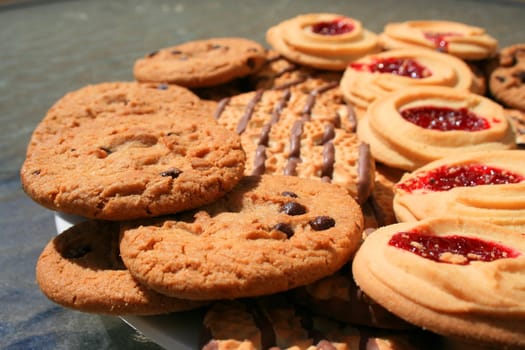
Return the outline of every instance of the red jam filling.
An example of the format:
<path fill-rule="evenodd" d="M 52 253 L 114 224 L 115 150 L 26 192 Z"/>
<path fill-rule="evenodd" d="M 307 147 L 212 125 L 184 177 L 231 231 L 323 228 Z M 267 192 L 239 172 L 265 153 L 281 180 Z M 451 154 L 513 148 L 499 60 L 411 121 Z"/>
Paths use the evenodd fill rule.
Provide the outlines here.
<path fill-rule="evenodd" d="M 495 242 L 487 241 L 478 238 L 461 236 L 460 235 L 436 236 L 429 232 L 422 230 L 414 230 L 407 232 L 399 232 L 392 236 L 388 243 L 391 246 L 411 252 L 424 258 L 439 262 L 456 264 L 461 265 L 467 265 L 473 261 L 479 261 L 488 262 L 500 259 L 511 258 L 517 257 L 522 254 L 515 250 Z"/>
<path fill-rule="evenodd" d="M 356 70 L 363 71 L 392 74 L 407 77 L 414 79 L 420 79 L 428 77 L 432 74 L 429 69 L 423 66 L 413 59 L 409 58 L 387 58 L 376 60 L 370 63 L 357 63 L 359 62 L 350 63 L 350 67 Z"/>
<path fill-rule="evenodd" d="M 312 32 L 321 35 L 331 36 L 344 34 L 353 31 L 354 27 L 353 23 L 349 21 L 342 17 L 343 18 L 338 18 L 331 21 L 324 21 L 315 23 L 311 28 Z"/>
<path fill-rule="evenodd" d="M 465 165 L 447 166 L 442 166 L 396 185 L 396 187 L 405 191 L 410 192 L 421 189 L 433 191 L 447 191 L 456 187 L 472 187 L 482 185 L 494 185 L 519 183 L 525 179 L 522 175 L 517 174 L 501 169 L 481 164 L 463 164 Z"/>
<path fill-rule="evenodd" d="M 438 50 L 439 51 L 448 52 L 448 47 L 449 45 L 448 38 L 462 36 L 462 34 L 454 32 L 447 32 L 443 33 L 435 32 L 427 32 L 423 34 L 425 35 L 424 36 L 427 40 L 431 41 Z"/>
<path fill-rule="evenodd" d="M 484 118 L 479 116 L 465 108 L 454 109 L 454 108 L 431 106 L 422 106 L 420 107 L 409 108 L 400 111 L 401 116 L 406 120 L 420 127 L 431 130 L 446 131 L 460 130 L 461 131 L 478 131 L 490 128 L 489 122 Z"/>

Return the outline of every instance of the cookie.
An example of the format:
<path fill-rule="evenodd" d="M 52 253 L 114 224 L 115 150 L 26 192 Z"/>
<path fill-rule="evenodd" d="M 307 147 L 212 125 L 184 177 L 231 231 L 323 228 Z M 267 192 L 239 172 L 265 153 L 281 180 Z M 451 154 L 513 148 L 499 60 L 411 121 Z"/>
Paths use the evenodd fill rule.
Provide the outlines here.
<path fill-rule="evenodd" d="M 84 312 L 118 315 L 147 315 L 168 313 L 187 310 L 203 306 L 206 303 L 171 298 L 158 293 L 138 283 L 124 266 L 119 256 L 119 223 L 96 221 L 85 221 L 67 230 L 50 241 L 43 250 L 36 264 L 36 280 L 43 293 L 51 300 L 65 307 Z"/>
<path fill-rule="evenodd" d="M 468 90 L 476 92 L 477 86 L 474 82 L 473 72 L 463 60 L 450 55 L 425 49 L 397 49 L 369 55 L 349 64 L 345 70 L 340 83 L 341 90 L 346 100 L 355 107 L 364 110 L 375 100 L 399 89 L 411 86 L 423 87 L 430 86 L 445 86 L 461 90 Z"/>
<path fill-rule="evenodd" d="M 504 109 L 504 113 L 512 126 L 514 130 L 516 137 L 516 144 L 523 146 L 525 143 L 525 112 L 519 110 L 511 109 Z"/>
<path fill-rule="evenodd" d="M 243 148 L 247 155 L 245 175 L 259 175 L 264 174 L 291 175 L 329 182 L 345 187 L 361 204 L 368 197 L 373 187 L 374 163 L 368 152 L 368 147 L 361 142 L 353 131 L 356 124 L 355 116 L 342 99 L 336 82 L 326 83 L 322 79 L 280 90 L 260 90 L 236 96 L 220 102 L 215 117 L 221 125 L 240 135 Z"/>
<path fill-rule="evenodd" d="M 489 83 L 489 88 L 491 93 L 494 98 L 507 107 L 513 109 L 525 110 L 525 44 L 516 44 L 502 49 L 499 53 L 496 67 L 490 72 Z"/>
<path fill-rule="evenodd" d="M 132 225 L 123 229 L 120 246 L 123 262 L 138 280 L 163 294 L 197 300 L 228 299 L 272 294 L 310 283 L 322 277 L 333 273 L 348 261 L 359 245 L 363 223 L 360 208 L 344 189 L 334 185 L 292 176 L 266 176 L 246 177 L 230 192 L 215 202 L 182 217 L 168 218 L 155 222 Z"/>
<path fill-rule="evenodd" d="M 379 34 L 379 41 L 382 47 L 387 50 L 406 48 L 425 48 L 449 54 L 465 60 L 480 60 L 489 58 L 495 55 L 498 45 L 498 41 L 487 33 L 483 28 L 474 26 L 459 22 L 436 20 L 421 20 L 419 21 L 409 21 L 388 23 L 384 28 L 383 32 Z"/>
<path fill-rule="evenodd" d="M 357 286 L 349 269 L 346 267 L 332 275 L 326 277 L 306 286 L 296 288 L 290 292 L 290 300 L 300 305 L 315 315 L 319 315 L 350 324 L 381 329 L 414 329 L 414 326 L 394 315 L 371 299 Z"/>
<path fill-rule="evenodd" d="M 525 274 L 525 236 L 520 232 L 475 220 L 456 217 L 437 217 L 416 222 L 391 225 L 378 229 L 365 240 L 353 260 L 352 270 L 357 283 L 367 295 L 393 313 L 413 324 L 442 335 L 496 344 L 501 348 L 525 347 L 525 292 L 523 285 Z"/>
<path fill-rule="evenodd" d="M 284 56 L 273 50 L 267 50 L 267 61 L 260 70 L 249 77 L 250 86 L 253 90 L 268 89 L 282 90 L 293 86 L 302 85 L 306 85 L 306 89 L 313 90 L 315 84 L 325 84 L 340 81 L 342 73 L 338 71 L 321 70 L 305 66 L 292 62 Z"/>
<path fill-rule="evenodd" d="M 500 105 L 489 99 L 476 94 L 447 87 L 422 86 L 401 89 L 386 96 L 370 105 L 365 115 L 358 124 L 357 133 L 362 140 L 370 144 L 372 156 L 378 161 L 394 168 L 412 171 L 432 161 L 458 153 L 511 149 L 515 148 L 515 134 Z"/>
<path fill-rule="evenodd" d="M 519 231 L 525 231 L 525 153 L 521 150 L 510 150 L 506 151 L 494 151 L 462 153 L 433 162 L 412 172 L 404 175 L 394 188 L 394 195 L 393 208 L 398 221 L 414 221 L 445 214 L 473 218 L 480 221 L 486 221 Z"/>
<path fill-rule="evenodd" d="M 256 42 L 248 39 L 236 37 L 227 37 L 223 38 L 212 38 L 187 42 L 175 46 L 163 48 L 149 54 L 135 61 L 133 72 L 135 79 L 140 82 L 152 82 L 171 83 L 190 88 L 199 88 L 219 85 L 256 72 L 264 64 L 266 57 L 263 46 Z"/>
<path fill-rule="evenodd" d="M 360 21 L 343 15 L 330 13 L 311 13 L 297 16 L 281 22 L 267 30 L 266 40 L 272 48 L 290 60 L 299 64 L 319 69 L 340 71 L 344 70 L 347 64 L 367 54 L 380 51 L 376 34 L 364 28 Z"/>
<path fill-rule="evenodd" d="M 50 209 L 97 219 L 120 220 L 156 216 L 192 208 L 211 202 L 232 188 L 243 175 L 245 157 L 238 136 L 217 124 L 209 114 L 209 105 L 201 105 L 198 97 L 182 87 L 162 85 L 160 89 L 155 85 L 119 82 L 88 86 L 67 94 L 52 107 L 33 133 L 21 171 L 22 185 L 27 194 L 37 202 Z"/>
<path fill-rule="evenodd" d="M 431 340 L 420 333 L 400 332 L 387 332 L 378 330 L 361 328 L 335 321 L 325 317 L 312 315 L 308 311 L 292 305 L 284 298 L 278 295 L 262 298 L 215 302 L 205 315 L 203 322 L 203 350 L 219 349 L 243 349 L 247 350 L 266 349 L 278 350 L 283 349 L 304 349 L 308 350 L 323 349 L 337 349 L 344 350 L 355 349 L 384 350 L 403 349 L 408 350 L 417 349 L 423 344 L 422 340 L 426 339 Z"/>

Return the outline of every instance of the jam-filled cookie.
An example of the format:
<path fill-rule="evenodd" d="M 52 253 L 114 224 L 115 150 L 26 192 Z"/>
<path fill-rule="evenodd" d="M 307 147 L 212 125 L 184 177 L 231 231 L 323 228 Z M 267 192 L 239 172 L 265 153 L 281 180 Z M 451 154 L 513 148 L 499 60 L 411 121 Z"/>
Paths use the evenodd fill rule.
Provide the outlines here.
<path fill-rule="evenodd" d="M 281 22 L 267 30 L 266 39 L 273 49 L 292 61 L 303 65 L 320 69 L 339 71 L 344 70 L 347 64 L 367 54 L 378 52 L 380 48 L 378 44 L 377 35 L 363 27 L 361 21 L 338 14 L 328 13 L 313 13 L 300 15 Z"/>
<path fill-rule="evenodd" d="M 422 20 L 418 21 L 409 21 L 389 23 L 384 27 L 384 31 L 378 36 L 382 47 L 388 50 L 406 48 L 426 48 L 450 54 L 465 60 L 478 60 L 490 58 L 495 55 L 498 45 L 498 41 L 490 35 L 482 28 L 458 22 L 437 20 Z"/>
<path fill-rule="evenodd" d="M 373 187 L 374 165 L 373 159 L 369 155 L 369 147 L 361 142 L 353 131 L 356 126 L 356 117 L 344 102 L 336 82 L 327 82 L 321 79 L 312 78 L 300 85 L 294 85 L 289 88 L 274 90 L 260 90 L 239 95 L 220 102 L 215 115 L 218 123 L 240 135 L 243 148 L 247 155 L 245 175 L 271 174 L 296 176 L 315 179 L 340 185 L 345 188 L 361 203 L 368 197 Z"/>
<path fill-rule="evenodd" d="M 444 86 L 454 88 L 458 90 L 469 90 L 476 92 L 477 86 L 474 82 L 473 73 L 467 64 L 462 60 L 453 56 L 446 54 L 424 49 L 397 49 L 369 55 L 347 65 L 340 83 L 341 90 L 346 100 L 358 108 L 365 110 L 376 99 L 401 88 L 412 86 L 422 87 L 431 86 Z"/>
<path fill-rule="evenodd" d="M 232 188 L 241 179 L 244 169 L 245 155 L 238 136 L 217 124 L 210 115 L 209 104 L 201 105 L 200 99 L 186 89 L 174 85 L 140 84 L 133 82 L 115 82 L 88 86 L 67 94 L 52 107 L 33 133 L 21 171 L 22 185 L 27 194 L 37 202 L 50 209 L 97 219 L 120 220 L 156 216 L 193 208 L 212 201 Z"/>
<path fill-rule="evenodd" d="M 360 138 L 370 144 L 372 154 L 375 159 L 391 167 L 411 171 L 432 161 L 461 152 L 515 149 L 515 134 L 500 105 L 489 99 L 476 94 L 447 87 L 433 87 L 423 86 L 402 89 L 388 95 L 372 104 L 358 124 L 357 132 Z"/>
<path fill-rule="evenodd" d="M 135 79 L 140 82 L 170 83 L 191 88 L 198 88 L 214 86 L 226 83 L 238 78 L 246 76 L 255 72 L 261 68 L 266 59 L 265 49 L 258 43 L 248 39 L 236 37 L 220 37 L 186 42 L 175 46 L 163 48 L 153 52 L 135 62 L 133 70 Z"/>
<path fill-rule="evenodd" d="M 115 315 L 144 315 L 161 314 L 192 309 L 205 305 L 201 302 L 191 301 L 168 297 L 158 293 L 137 282 L 125 267 L 122 262 L 119 255 L 119 225 L 115 223 L 99 221 L 85 221 L 70 228 L 50 241 L 43 250 L 36 264 L 36 280 L 43 293 L 51 300 L 63 306 L 79 311 Z"/>
<path fill-rule="evenodd" d="M 525 236 L 520 232 L 476 220 L 453 217 L 440 217 L 416 222 L 395 224 L 378 229 L 365 240 L 353 260 L 353 272 L 357 283 L 370 297 L 390 311 L 409 322 L 439 334 L 496 344 L 501 348 L 525 347 Z"/>
<path fill-rule="evenodd" d="M 471 217 L 481 221 L 486 221 L 520 231 L 525 231 L 525 153 L 521 150 L 509 150 L 505 151 L 495 151 L 463 153 L 432 162 L 411 173 L 406 173 L 395 186 L 395 194 L 393 204 L 394 211 L 399 221 L 413 221 L 444 214 L 455 215 L 463 217 Z"/>
<path fill-rule="evenodd" d="M 434 338 L 420 332 L 387 332 L 375 329 L 361 328 L 325 317 L 313 315 L 307 310 L 293 306 L 283 297 L 278 295 L 269 297 L 229 301 L 222 301 L 214 303 L 204 316 L 203 325 L 203 350 L 262 350 L 266 349 L 279 350 L 292 350 L 296 349 L 315 350 L 321 349 L 344 350 L 358 349 L 369 350 L 392 350 L 397 349 L 414 350 Z"/>
<path fill-rule="evenodd" d="M 525 44 L 516 44 L 502 49 L 499 53 L 496 67 L 490 72 L 489 83 L 489 88 L 492 95 L 506 107 L 525 111 Z"/>
<path fill-rule="evenodd" d="M 131 225 L 122 229 L 120 246 L 122 259 L 131 272 L 139 281 L 164 294 L 197 300 L 226 299 L 272 294 L 310 283 L 340 269 L 356 251 L 360 242 L 363 220 L 360 208 L 344 189 L 334 185 L 292 176 L 265 176 L 246 177 L 230 192 L 213 203 L 180 217 L 167 218 L 154 222 Z"/>

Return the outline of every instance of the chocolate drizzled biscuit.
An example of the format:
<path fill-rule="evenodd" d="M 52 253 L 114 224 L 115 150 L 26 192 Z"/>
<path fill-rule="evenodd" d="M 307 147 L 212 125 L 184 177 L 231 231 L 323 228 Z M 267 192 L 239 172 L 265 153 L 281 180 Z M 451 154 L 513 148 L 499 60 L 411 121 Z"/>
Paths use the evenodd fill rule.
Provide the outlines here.
<path fill-rule="evenodd" d="M 343 102 L 336 82 L 321 83 L 319 81 L 313 86 L 294 86 L 280 90 L 259 90 L 225 99 L 219 102 L 215 115 L 219 123 L 240 135 L 243 148 L 247 154 L 246 175 L 279 174 L 311 178 L 344 186 L 361 203 L 365 201 L 373 188 L 374 164 L 369 154 L 369 147 L 361 143 L 353 131 L 356 124 L 354 114 L 349 112 L 348 106 Z"/>

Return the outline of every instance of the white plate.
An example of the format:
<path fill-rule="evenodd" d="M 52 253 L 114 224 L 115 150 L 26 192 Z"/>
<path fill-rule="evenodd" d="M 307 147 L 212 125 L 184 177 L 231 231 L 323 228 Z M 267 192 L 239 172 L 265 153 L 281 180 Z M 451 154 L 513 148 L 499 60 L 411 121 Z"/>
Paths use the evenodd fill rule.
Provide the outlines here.
<path fill-rule="evenodd" d="M 198 311 L 190 311 L 164 315 L 152 316 L 132 316 L 120 317 L 123 321 L 142 334 L 154 342 L 165 348 L 171 349 L 192 350 L 199 348 L 199 330 L 201 329 L 203 313 Z M 85 220 L 84 218 L 77 216 L 60 213 L 55 213 L 55 222 L 57 233 L 60 233 L 77 223 Z"/>

